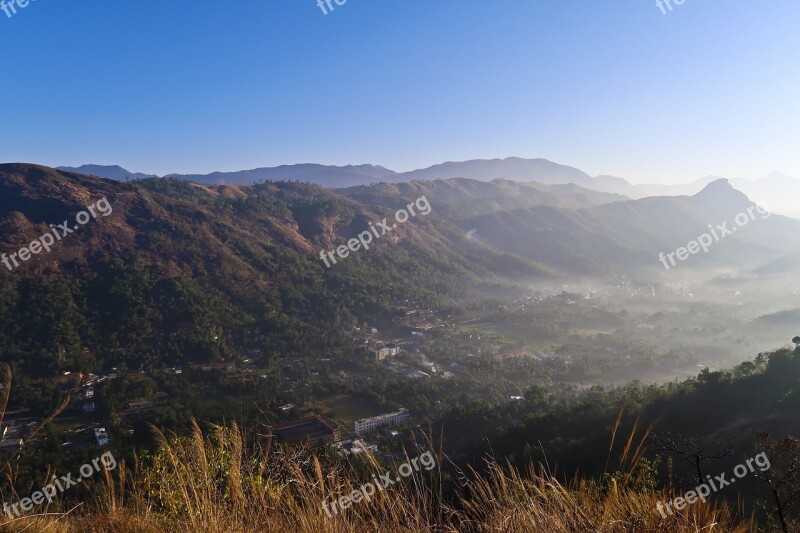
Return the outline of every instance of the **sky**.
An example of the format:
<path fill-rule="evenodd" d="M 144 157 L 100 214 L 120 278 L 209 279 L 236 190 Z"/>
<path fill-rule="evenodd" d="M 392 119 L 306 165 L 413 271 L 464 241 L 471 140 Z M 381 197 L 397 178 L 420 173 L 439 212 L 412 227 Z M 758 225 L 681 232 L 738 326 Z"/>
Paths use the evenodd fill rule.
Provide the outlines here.
<path fill-rule="evenodd" d="M 325 14 L 315 0 L 168 1 L 36 0 L 9 17 L 0 9 L 0 84 L 4 88 L 0 116 L 0 161 L 50 165 L 118 164 L 132 171 L 158 174 L 227 171 L 308 162 L 340 165 L 369 163 L 403 171 L 447 161 L 503 157 L 542 157 L 589 173 L 620 176 L 634 183 L 684 183 L 708 175 L 757 178 L 778 170 L 800 179 L 800 31 L 800 1 L 688 0 L 663 10 L 652 0 L 499 0 L 347 0 Z"/>

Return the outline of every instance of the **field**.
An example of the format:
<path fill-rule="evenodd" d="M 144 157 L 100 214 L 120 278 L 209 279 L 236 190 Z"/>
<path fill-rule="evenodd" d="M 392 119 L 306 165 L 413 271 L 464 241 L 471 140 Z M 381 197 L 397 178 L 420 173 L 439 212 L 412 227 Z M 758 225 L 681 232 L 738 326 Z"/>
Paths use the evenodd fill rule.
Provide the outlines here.
<path fill-rule="evenodd" d="M 467 331 L 474 331 L 478 333 L 498 336 L 503 338 L 505 342 L 522 344 L 526 348 L 530 350 L 543 351 L 550 351 L 555 345 L 552 339 L 548 339 L 532 334 L 512 325 L 490 321 L 482 320 L 466 322 L 461 327 Z"/>

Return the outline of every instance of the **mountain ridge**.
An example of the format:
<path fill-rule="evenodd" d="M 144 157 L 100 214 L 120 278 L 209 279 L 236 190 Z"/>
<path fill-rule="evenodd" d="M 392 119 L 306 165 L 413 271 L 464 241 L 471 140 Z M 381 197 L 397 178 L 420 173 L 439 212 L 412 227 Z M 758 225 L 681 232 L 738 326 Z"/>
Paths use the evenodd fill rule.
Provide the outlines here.
<path fill-rule="evenodd" d="M 400 183 L 420 180 L 424 181 L 461 178 L 490 182 L 498 179 L 517 182 L 566 185 L 571 183 L 594 191 L 623 195 L 631 199 L 641 199 L 650 196 L 692 196 L 709 184 L 718 179 L 728 179 L 736 189 L 772 211 L 794 217 L 800 217 L 800 209 L 792 199 L 800 196 L 800 181 L 779 172 L 773 172 L 760 179 L 731 178 L 709 175 L 689 183 L 668 185 L 658 184 L 632 184 L 622 178 L 606 175 L 591 176 L 579 169 L 540 158 L 529 159 L 509 157 L 504 159 L 476 159 L 459 162 L 450 161 L 406 172 L 399 172 L 377 165 L 366 164 L 338 166 L 306 163 L 228 172 L 215 172 L 207 174 L 170 174 L 166 176 L 208 185 L 248 185 L 256 182 L 290 180 L 307 182 L 333 189 L 372 185 L 378 183 Z M 152 175 L 130 172 L 118 166 L 85 165 L 81 167 L 57 167 L 67 171 L 85 173 L 111 179 L 144 179 Z"/>
<path fill-rule="evenodd" d="M 227 172 L 214 172 L 206 174 L 185 174 L 175 173 L 164 176 L 205 184 L 222 185 L 245 185 L 263 181 L 297 180 L 316 184 L 328 188 L 342 188 L 384 182 L 400 183 L 421 180 L 461 178 L 491 181 L 498 179 L 522 182 L 535 182 L 545 184 L 574 184 L 598 191 L 629 196 L 636 193 L 636 189 L 624 179 L 611 176 L 590 176 L 579 169 L 540 158 L 530 159 L 510 157 L 503 159 L 476 159 L 460 162 L 447 162 L 407 172 L 396 172 L 381 166 L 368 164 L 339 166 L 305 163 Z M 101 177 L 116 179 L 121 174 L 116 166 L 105 168 L 96 165 L 86 166 L 79 168 Z M 75 167 L 58 167 L 71 171 L 76 171 Z"/>
<path fill-rule="evenodd" d="M 126 183 L 139 191 L 164 192 L 172 203 L 189 201 L 189 205 L 173 207 L 179 215 L 210 221 L 226 232 L 249 232 L 253 239 L 275 246 L 289 246 L 294 253 L 307 254 L 318 248 L 327 249 L 352 237 L 370 221 L 381 217 L 426 194 L 441 222 L 431 226 L 426 216 L 398 230 L 396 238 L 409 238 L 416 250 L 442 254 L 465 272 L 484 275 L 539 275 L 556 272 L 605 277 L 658 265 L 654 258 L 659 253 L 674 250 L 706 231 L 709 225 L 730 221 L 753 204 L 726 179 L 715 180 L 694 196 L 652 197 L 634 200 L 573 185 L 522 183 L 499 179 L 490 182 L 463 178 L 428 181 L 414 180 L 406 182 L 334 189 L 296 182 L 265 182 L 258 185 L 202 185 L 171 178 L 153 178 Z M 715 246 L 711 254 L 703 254 L 691 263 L 696 265 L 737 264 L 737 257 L 748 257 L 748 267 L 758 268 L 768 263 L 778 264 L 800 246 L 800 224 L 780 216 L 758 222 Z M 56 190 L 50 185 L 26 189 L 31 199 L 9 199 L 18 192 L 4 194 L 6 209 L 12 209 L 14 201 L 33 210 L 64 212 L 65 207 L 43 192 Z M 0 171 L 12 171 L 7 180 L 20 182 L 19 173 L 29 176 L 52 174 L 56 183 L 59 171 L 45 167 L 2 165 Z M 231 218 L 216 206 L 236 209 L 254 202 L 264 204 L 265 213 L 254 219 Z M 147 196 L 139 199 L 141 212 L 157 209 L 147 216 L 165 226 L 171 223 L 156 197 Z M 61 178 L 101 184 L 104 191 L 116 182 L 67 173 Z M 129 228 L 113 246 L 119 246 L 137 228 Z M 224 252 L 235 262 L 240 261 L 238 251 Z M 187 219 L 181 239 L 185 240 L 190 232 Z M 25 235 L 35 235 L 34 222 Z"/>
<path fill-rule="evenodd" d="M 132 179 L 143 179 L 155 177 L 155 175 L 140 173 L 133 173 L 118 165 L 108 165 L 86 164 L 79 167 L 60 166 L 55 168 L 58 170 L 88 175 L 95 175 L 99 177 L 121 181 Z"/>

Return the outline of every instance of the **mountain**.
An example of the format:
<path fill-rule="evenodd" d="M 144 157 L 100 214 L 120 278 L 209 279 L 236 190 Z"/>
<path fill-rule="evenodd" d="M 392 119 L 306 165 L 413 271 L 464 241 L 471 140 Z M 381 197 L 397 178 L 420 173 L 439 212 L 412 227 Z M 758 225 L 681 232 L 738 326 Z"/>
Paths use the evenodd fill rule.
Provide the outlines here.
<path fill-rule="evenodd" d="M 757 319 L 758 321 L 772 325 L 781 325 L 794 326 L 800 322 L 800 309 L 791 309 L 765 315 L 762 316 Z"/>
<path fill-rule="evenodd" d="M 175 178 L 202 184 L 219 185 L 229 184 L 234 185 L 246 185 L 266 181 L 302 181 L 330 188 L 344 187 L 390 180 L 396 173 L 383 167 L 372 165 L 331 166 L 316 164 L 297 164 L 230 172 L 215 172 L 208 174 L 171 174 L 165 177 Z M 145 179 L 158 176 L 139 173 L 133 173 L 117 165 L 84 165 L 80 167 L 56 167 L 60 170 L 90 175 L 113 180 Z"/>
<path fill-rule="evenodd" d="M 635 188 L 623 179 L 607 176 L 592 177 L 580 170 L 543 159 L 526 159 L 511 157 L 506 159 L 474 160 L 462 162 L 449 162 L 436 165 L 427 168 L 399 174 L 395 181 L 428 180 L 435 180 L 455 178 L 467 178 L 485 181 L 499 179 L 522 182 L 536 182 L 544 184 L 574 184 L 597 191 L 627 195 L 637 192 Z"/>
<path fill-rule="evenodd" d="M 773 212 L 794 217 L 800 216 L 800 209 L 796 200 L 800 194 L 800 180 L 791 177 L 778 172 L 773 172 L 767 176 L 757 179 L 732 178 L 728 180 L 732 186 L 745 194 L 755 202 L 760 204 Z M 634 186 L 639 192 L 627 195 L 633 198 L 642 198 L 648 196 L 671 196 L 696 194 L 710 183 L 721 178 L 717 176 L 708 176 L 691 183 L 675 185 L 645 184 Z"/>
<path fill-rule="evenodd" d="M 585 186 L 588 188 L 604 192 L 623 195 L 629 198 L 634 198 L 637 191 L 636 187 L 624 179 L 607 175 L 599 175 L 594 177 L 593 177 L 590 183 Z"/>
<path fill-rule="evenodd" d="M 549 276 L 555 273 L 607 277 L 623 272 L 659 275 L 659 254 L 672 252 L 709 231 L 709 225 L 733 224 L 734 217 L 753 207 L 749 199 L 723 179 L 712 182 L 694 196 L 660 197 L 629 200 L 622 196 L 589 190 L 573 184 L 520 183 L 498 178 L 491 182 L 460 178 L 380 184 L 333 190 L 307 184 L 269 181 L 256 186 L 195 184 L 175 179 L 148 179 L 121 184 L 35 166 L 3 165 L 5 188 L 0 213 L 13 230 L 34 237 L 42 222 L 61 219 L 78 208 L 75 199 L 65 205 L 66 192 L 75 195 L 71 183 L 92 184 L 97 193 L 113 194 L 113 187 L 130 186 L 139 196 L 133 216 L 124 215 L 132 224 L 106 243 L 127 261 L 147 259 L 146 263 L 168 263 L 169 268 L 192 272 L 203 262 L 202 272 L 211 274 L 222 257 L 236 269 L 228 274 L 236 281 L 243 275 L 260 277 L 263 261 L 279 266 L 266 258 L 256 260 L 268 245 L 302 257 L 312 265 L 320 266 L 314 250 L 329 249 L 361 232 L 370 220 L 379 220 L 425 194 L 434 209 L 431 217 L 417 217 L 411 225 L 400 227 L 394 236 L 412 249 L 414 257 L 437 257 L 462 281 L 469 278 Z M 683 269 L 706 267 L 784 270 L 796 263 L 795 256 L 800 248 L 800 222 L 776 215 L 756 218 L 747 227 L 710 246 L 709 252 L 677 265 Z M 164 258 L 146 244 L 157 241 L 176 251 L 187 246 L 195 252 Z M 562 175 L 551 175 L 551 180 L 574 178 L 576 170 L 557 166 Z M 38 175 L 46 175 L 49 186 L 29 187 Z M 250 235 L 246 244 L 218 235 Z M 241 249 L 253 250 L 256 242 L 262 251 L 248 253 L 249 261 L 243 262 Z M 184 228 L 162 234 L 152 228 L 167 227 Z M 199 234 L 190 229 L 197 220 L 204 221 Z M 74 250 L 75 255 L 86 258 L 92 250 Z M 364 254 L 366 263 L 374 260 L 373 254 Z M 538 162 L 544 168 L 552 168 L 550 162 Z M 92 195 L 85 191 L 80 197 L 88 200 Z M 16 243 L 13 231 L 7 238 Z M 106 224 L 96 232 L 113 227 Z M 11 211 L 26 213 L 22 218 Z M 8 190 L 8 183 L 19 184 Z"/>
<path fill-rule="evenodd" d="M 383 181 L 392 180 L 396 173 L 383 167 L 374 165 L 362 165 L 332 166 L 316 164 L 296 164 L 267 168 L 262 168 L 233 172 L 216 172 L 204 175 L 192 174 L 173 174 L 166 176 L 205 184 L 249 184 L 266 181 L 286 181 L 291 180 L 312 183 L 329 188 L 334 188 L 373 183 Z"/>
<path fill-rule="evenodd" d="M 156 176 L 139 173 L 133 173 L 117 165 L 99 165 L 87 164 L 80 167 L 57 167 L 57 169 L 67 172 L 71 172 L 94 176 L 121 181 L 133 179 L 144 179 Z"/>
<path fill-rule="evenodd" d="M 51 229 L 48 225 L 76 220 L 76 214 L 104 197 L 114 209 L 111 215 L 90 221 L 55 244 L 51 252 L 37 254 L 0 278 L 0 361 L 13 362 L 35 376 L 66 366 L 85 368 L 121 364 L 135 368 L 147 362 L 194 363 L 229 360 L 257 342 L 271 347 L 265 356 L 287 355 L 302 349 L 302 356 L 317 357 L 352 354 L 352 345 L 340 332 L 377 314 L 387 314 L 398 301 L 408 300 L 436 308 L 475 289 L 485 277 L 548 275 L 536 262 L 493 251 L 468 239 L 460 229 L 433 210 L 394 229 L 389 237 L 375 240 L 368 253 L 355 253 L 328 270 L 320 259 L 320 251 L 333 249 L 369 228 L 369 223 L 394 215 L 384 206 L 367 206 L 325 188 L 297 182 L 270 182 L 253 186 L 209 186 L 162 178 L 120 182 L 28 164 L 0 164 L 0 254 L 14 254 Z"/>
<path fill-rule="evenodd" d="M 288 180 L 312 183 L 328 188 L 343 188 L 382 182 L 398 183 L 416 180 L 429 181 L 456 178 L 465 178 L 483 181 L 501 180 L 547 184 L 574 184 L 588 189 L 631 197 L 638 197 L 642 193 L 625 180 L 610 176 L 591 176 L 577 169 L 542 159 L 507 158 L 490 160 L 474 160 L 463 162 L 450 162 L 401 174 L 377 165 L 335 166 L 312 164 L 298 164 L 231 172 L 216 172 L 208 174 L 172 174 L 165 176 L 205 184 L 232 184 L 246 185 L 259 182 Z M 79 168 L 60 167 L 64 170 L 83 173 L 111 179 L 124 179 L 131 176 L 150 177 L 145 175 L 129 173 L 118 167 L 103 167 L 95 165 L 86 165 Z"/>
<path fill-rule="evenodd" d="M 574 210 L 568 210 L 545 206 L 479 215 L 459 222 L 461 228 L 493 250 L 516 254 L 536 261 L 552 269 L 579 275 L 620 272 L 655 275 L 656 271 L 665 269 L 659 262 L 659 253 L 668 254 L 709 232 L 709 227 L 725 223 L 734 233 L 710 244 L 708 253 L 698 253 L 685 263 L 676 262 L 678 269 L 710 268 L 753 269 L 800 250 L 800 222 L 778 215 L 759 214 L 752 202 L 725 179 L 712 182 L 694 196 L 654 197 L 607 204 Z M 742 212 L 749 219 L 743 227 L 735 229 L 734 218 Z M 749 208 L 754 216 L 746 215 Z"/>
<path fill-rule="evenodd" d="M 778 172 L 773 172 L 767 176 L 756 180 L 750 180 L 738 178 L 730 180 L 732 185 L 743 192 L 755 201 L 763 204 L 772 211 L 786 215 L 795 214 L 800 210 L 797 200 L 800 196 L 800 180 L 794 178 Z"/>
<path fill-rule="evenodd" d="M 567 209 L 575 209 L 626 200 L 625 196 L 594 191 L 571 184 L 561 185 L 545 185 L 537 183 L 521 183 L 499 179 L 489 182 L 463 178 L 442 179 L 444 180 L 424 181 L 417 180 L 404 183 L 383 183 L 370 186 L 359 186 L 338 190 L 340 194 L 369 205 L 381 205 L 402 207 L 402 202 L 415 199 L 423 195 L 441 211 L 446 208 L 449 219 L 460 219 L 487 213 L 544 205 Z"/>
<path fill-rule="evenodd" d="M 651 196 L 690 196 L 696 194 L 709 184 L 715 181 L 723 178 L 719 176 L 707 176 L 690 183 L 665 185 L 666 184 L 645 184 L 635 185 L 637 192 L 630 198 L 638 199 Z"/>
<path fill-rule="evenodd" d="M 333 189 L 372 185 L 378 183 L 405 183 L 417 180 L 427 182 L 460 178 L 486 182 L 502 181 L 560 185 L 574 184 L 584 189 L 623 196 L 633 199 L 641 199 L 652 196 L 688 196 L 696 194 L 712 182 L 726 178 L 707 176 L 691 183 L 674 185 L 650 184 L 633 185 L 623 179 L 607 175 L 591 176 L 578 169 L 543 159 L 513 158 L 442 163 L 423 169 L 400 173 L 375 165 L 362 165 L 332 166 L 316 164 L 298 164 L 231 172 L 216 172 L 208 174 L 170 174 L 168 177 L 209 185 L 246 185 L 267 181 L 301 181 Z M 800 196 L 800 180 L 775 172 L 765 177 L 754 180 L 733 177 L 727 181 L 757 203 L 766 207 L 771 211 L 800 219 L 800 209 L 794 199 Z M 138 173 L 132 173 L 118 166 L 85 165 L 80 167 L 58 167 L 62 170 L 117 180 L 143 179 L 154 176 Z"/>

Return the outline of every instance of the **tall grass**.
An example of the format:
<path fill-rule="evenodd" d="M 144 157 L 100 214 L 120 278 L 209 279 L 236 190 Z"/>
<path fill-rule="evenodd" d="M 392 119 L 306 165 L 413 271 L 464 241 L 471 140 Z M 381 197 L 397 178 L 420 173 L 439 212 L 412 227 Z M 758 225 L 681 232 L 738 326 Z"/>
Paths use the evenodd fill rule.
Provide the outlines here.
<path fill-rule="evenodd" d="M 520 469 L 487 458 L 483 468 L 457 472 L 453 479 L 456 495 L 447 501 L 442 497 L 442 462 L 447 460 L 439 450 L 436 454 L 439 467 L 428 472 L 421 470 L 341 513 L 328 515 L 322 508 L 322 501 L 344 496 L 371 479 L 372 473 L 397 472 L 397 466 L 381 467 L 374 456 L 364 455 L 365 464 L 332 460 L 328 453 L 308 446 L 286 447 L 273 445 L 271 439 L 255 438 L 235 425 L 210 427 L 204 432 L 196 422 L 189 438 L 155 431 L 159 451 L 129 471 L 122 460 L 113 474 L 107 471 L 88 502 L 72 507 L 60 500 L 44 513 L 14 520 L 0 518 L 2 531 L 63 533 L 94 532 L 146 533 L 153 532 L 241 533 L 258 532 L 360 533 L 371 532 L 402 533 L 520 532 L 648 532 L 659 533 L 756 531 L 749 522 L 736 522 L 730 509 L 700 502 L 665 520 L 656 510 L 656 502 L 672 497 L 662 492 L 632 488 L 635 484 L 620 483 L 612 476 L 608 485 L 577 479 L 564 484 L 542 466 Z M 634 470 L 649 429 L 635 448 L 633 435 L 627 440 L 622 462 Z"/>

